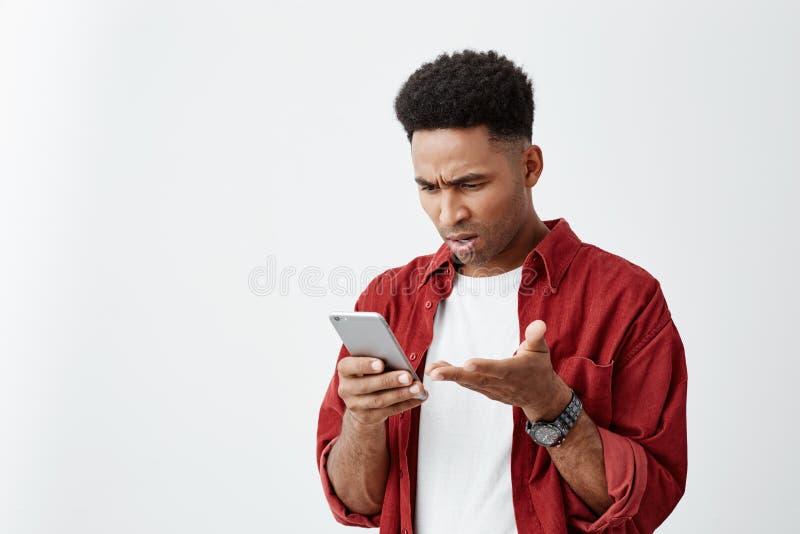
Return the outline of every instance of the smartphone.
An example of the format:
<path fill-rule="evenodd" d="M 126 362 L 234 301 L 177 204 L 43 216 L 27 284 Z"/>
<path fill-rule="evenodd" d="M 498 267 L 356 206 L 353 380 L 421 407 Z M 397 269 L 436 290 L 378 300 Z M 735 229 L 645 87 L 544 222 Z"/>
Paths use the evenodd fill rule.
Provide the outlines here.
<path fill-rule="evenodd" d="M 331 312 L 329 316 L 331 322 L 346 347 L 352 356 L 372 356 L 383 360 L 385 370 L 404 370 L 410 373 L 414 381 L 422 382 L 399 344 L 385 319 L 379 312 Z M 422 392 L 417 398 L 425 398 L 426 394 Z"/>

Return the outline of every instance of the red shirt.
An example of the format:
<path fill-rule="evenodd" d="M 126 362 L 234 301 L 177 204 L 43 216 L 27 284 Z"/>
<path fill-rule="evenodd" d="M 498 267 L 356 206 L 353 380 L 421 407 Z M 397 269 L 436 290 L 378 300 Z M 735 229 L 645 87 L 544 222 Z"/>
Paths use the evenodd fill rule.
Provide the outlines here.
<path fill-rule="evenodd" d="M 540 318 L 548 325 L 545 336 L 555 371 L 580 396 L 586 412 L 597 425 L 602 442 L 608 490 L 614 504 L 598 518 L 560 476 L 547 451 L 535 444 L 525 432 L 526 417 L 519 407 L 512 408 L 514 424 L 510 465 L 515 516 L 519 533 L 615 532 L 624 533 L 652 532 L 671 512 L 684 492 L 687 468 L 686 415 L 687 374 L 684 348 L 658 281 L 641 267 L 595 246 L 581 241 L 563 218 L 543 221 L 551 231 L 525 258 L 518 298 L 520 344 L 527 324 Z M 336 496 L 325 471 L 327 455 L 339 434 L 345 405 L 337 393 L 339 375 L 335 371 L 322 403 L 319 415 L 316 451 L 323 488 L 336 521 L 348 525 L 380 528 L 380 533 L 413 533 L 419 416 L 420 407 L 387 419 L 387 445 L 390 456 L 390 469 L 381 512 L 372 517 L 350 512 Z M 380 312 L 386 319 L 418 373 L 424 370 L 425 358 L 433 336 L 433 321 L 437 306 L 451 291 L 455 267 L 445 242 L 436 253 L 418 257 L 403 266 L 386 270 L 371 281 L 357 301 L 354 310 Z M 343 345 L 338 358 L 350 356 Z"/>

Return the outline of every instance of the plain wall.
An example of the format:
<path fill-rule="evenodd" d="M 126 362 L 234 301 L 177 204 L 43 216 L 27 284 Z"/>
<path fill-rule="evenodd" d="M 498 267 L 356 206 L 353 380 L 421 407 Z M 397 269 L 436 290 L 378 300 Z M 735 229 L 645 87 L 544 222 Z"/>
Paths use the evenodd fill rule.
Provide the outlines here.
<path fill-rule="evenodd" d="M 69 533 L 356 532 L 335 524 L 322 494 L 314 454 L 317 412 L 340 346 L 326 313 L 351 307 L 368 280 L 382 270 L 436 250 L 441 240 L 419 205 L 405 136 L 393 113 L 393 97 L 411 71 L 445 51 L 494 48 L 524 67 L 535 83 L 534 142 L 544 150 L 544 172 L 532 195 L 541 218 L 565 217 L 581 239 L 627 258 L 658 277 L 684 342 L 689 370 L 689 474 L 686 495 L 659 533 L 787 532 L 793 528 L 798 439 L 793 416 L 800 363 L 796 346 L 798 243 L 798 10 L 795 2 L 454 2 L 208 2 L 87 0 L 70 2 L 4 1 L 0 9 L 0 531 L 21 534 Z"/>

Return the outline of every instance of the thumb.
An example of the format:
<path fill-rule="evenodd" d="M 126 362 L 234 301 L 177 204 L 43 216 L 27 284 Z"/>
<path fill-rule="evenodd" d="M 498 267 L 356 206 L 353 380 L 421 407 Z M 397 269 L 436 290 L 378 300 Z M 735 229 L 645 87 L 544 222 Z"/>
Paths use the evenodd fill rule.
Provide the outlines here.
<path fill-rule="evenodd" d="M 525 331 L 525 339 L 521 344 L 518 351 L 531 352 L 549 352 L 549 349 L 544 339 L 544 335 L 546 331 L 546 324 L 544 321 L 537 319 L 529 324 Z"/>

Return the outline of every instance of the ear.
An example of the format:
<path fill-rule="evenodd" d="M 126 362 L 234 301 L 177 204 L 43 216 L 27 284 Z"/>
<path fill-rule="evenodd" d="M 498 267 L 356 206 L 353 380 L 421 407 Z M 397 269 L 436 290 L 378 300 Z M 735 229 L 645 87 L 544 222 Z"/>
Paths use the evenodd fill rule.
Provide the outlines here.
<path fill-rule="evenodd" d="M 533 187 L 537 182 L 543 170 L 543 159 L 542 152 L 539 146 L 531 144 L 522 154 L 522 162 L 524 167 L 523 172 L 523 176 L 526 187 Z"/>

